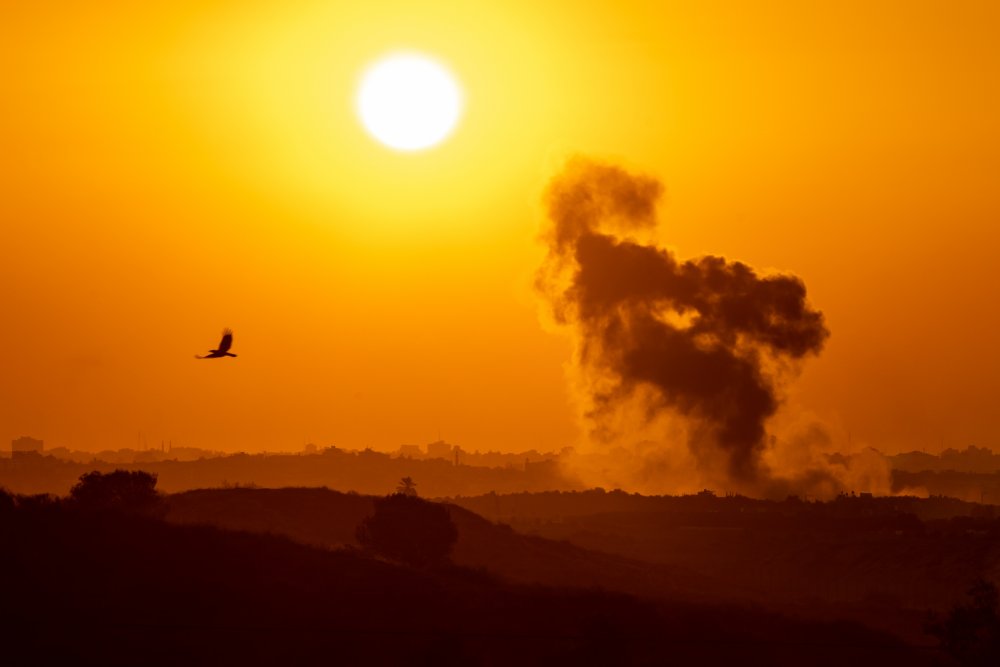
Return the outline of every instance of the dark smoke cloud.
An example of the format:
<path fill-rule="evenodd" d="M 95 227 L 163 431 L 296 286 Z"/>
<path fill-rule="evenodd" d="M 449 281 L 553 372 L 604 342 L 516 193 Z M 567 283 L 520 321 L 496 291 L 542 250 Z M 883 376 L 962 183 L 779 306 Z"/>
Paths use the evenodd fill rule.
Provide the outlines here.
<path fill-rule="evenodd" d="M 819 353 L 829 334 L 822 314 L 808 305 L 803 281 L 791 275 L 761 276 L 745 264 L 711 256 L 680 262 L 671 252 L 633 238 L 656 228 L 656 204 L 664 189 L 657 180 L 577 157 L 550 184 L 545 197 L 550 225 L 545 236 L 549 254 L 537 280 L 539 289 L 552 306 L 558 323 L 571 327 L 578 338 L 578 362 L 586 372 L 590 415 L 600 428 L 603 415 L 641 399 L 648 420 L 667 410 L 683 416 L 691 425 L 687 444 L 700 466 L 724 466 L 723 476 L 746 488 L 770 476 L 760 458 L 767 442 L 765 426 L 780 404 L 776 388 L 784 369 L 807 355 Z"/>

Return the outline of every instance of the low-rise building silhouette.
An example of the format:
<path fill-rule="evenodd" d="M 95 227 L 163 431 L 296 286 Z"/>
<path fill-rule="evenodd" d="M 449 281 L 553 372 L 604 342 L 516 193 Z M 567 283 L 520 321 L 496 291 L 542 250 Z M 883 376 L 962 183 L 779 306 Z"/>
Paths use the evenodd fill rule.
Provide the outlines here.
<path fill-rule="evenodd" d="M 399 457 L 418 459 L 423 458 L 424 454 L 420 446 L 411 444 L 402 444 L 397 452 Z"/>
<path fill-rule="evenodd" d="M 434 442 L 427 444 L 427 457 L 433 459 L 439 458 L 449 460 L 452 458 L 453 446 L 443 440 L 439 440 Z"/>

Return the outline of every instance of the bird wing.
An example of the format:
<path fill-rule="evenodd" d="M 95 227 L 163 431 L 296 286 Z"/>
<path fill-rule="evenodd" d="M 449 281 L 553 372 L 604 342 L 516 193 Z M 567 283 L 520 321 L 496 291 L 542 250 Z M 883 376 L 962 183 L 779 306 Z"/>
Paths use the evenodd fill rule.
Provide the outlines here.
<path fill-rule="evenodd" d="M 233 338 L 233 334 L 232 330 L 227 328 L 223 332 L 222 338 L 220 342 L 218 347 L 218 351 L 223 353 L 229 350 L 232 345 Z"/>

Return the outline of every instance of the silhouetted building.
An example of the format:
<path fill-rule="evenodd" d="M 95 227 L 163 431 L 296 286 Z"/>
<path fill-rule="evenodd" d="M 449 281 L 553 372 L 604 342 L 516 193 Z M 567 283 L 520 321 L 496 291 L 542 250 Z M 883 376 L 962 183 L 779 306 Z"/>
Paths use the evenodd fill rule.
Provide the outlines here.
<path fill-rule="evenodd" d="M 12 458 L 38 457 L 42 455 L 44 444 L 42 440 L 35 439 L 28 436 L 23 436 L 12 441 L 11 448 Z"/>
<path fill-rule="evenodd" d="M 401 457 L 418 459 L 423 457 L 423 452 L 419 446 L 419 445 L 402 444 L 397 454 Z"/>
<path fill-rule="evenodd" d="M 428 458 L 440 458 L 448 460 L 451 459 L 453 446 L 441 440 L 427 444 L 427 454 Z"/>

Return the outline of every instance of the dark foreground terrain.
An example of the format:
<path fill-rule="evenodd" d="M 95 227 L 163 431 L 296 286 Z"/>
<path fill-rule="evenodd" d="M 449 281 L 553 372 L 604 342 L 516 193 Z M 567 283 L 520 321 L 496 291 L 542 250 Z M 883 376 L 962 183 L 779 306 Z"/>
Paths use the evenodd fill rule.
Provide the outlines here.
<path fill-rule="evenodd" d="M 914 609 L 943 609 L 954 605 L 976 578 L 1000 579 L 1000 519 L 996 518 L 996 508 L 949 498 L 842 496 L 830 502 L 804 502 L 794 497 L 780 502 L 703 494 L 675 497 L 642 496 L 620 492 L 591 492 L 494 495 L 452 499 L 454 503 L 492 520 L 505 522 L 520 532 L 568 542 L 578 546 L 671 567 L 688 568 L 714 578 L 728 588 L 743 588 L 759 601 L 806 602 L 819 599 L 834 602 L 880 601 Z"/>
<path fill-rule="evenodd" d="M 855 664 L 931 664 L 938 652 L 910 646 L 891 636 L 851 623 L 796 620 L 757 608 L 680 601 L 664 595 L 637 596 L 599 590 L 515 583 L 536 575 L 503 577 L 457 565 L 418 569 L 384 562 L 353 549 L 335 549 L 303 543 L 307 523 L 319 520 L 306 505 L 291 513 L 313 518 L 288 527 L 291 537 L 178 523 L 192 518 L 197 504 L 221 517 L 225 512 L 193 497 L 168 499 L 167 519 L 110 511 L 85 511 L 66 502 L 0 495 L 0 634 L 5 665 L 98 664 L 104 665 L 233 664 L 650 664 L 832 665 Z M 476 533 L 467 529 L 455 548 L 455 560 L 475 560 L 475 550 Z M 549 542 L 513 535 L 511 543 L 538 549 L 537 560 L 549 559 Z M 329 516 L 335 528 L 323 541 L 341 543 L 350 520 Z M 563 566 L 589 558 L 585 551 L 563 545 Z M 262 504 L 251 496 L 237 516 L 250 517 Z M 363 519 L 362 497 L 342 496 L 356 503 Z M 512 560 L 530 559 L 527 552 Z"/>
<path fill-rule="evenodd" d="M 939 639 L 927 633 L 928 620 L 961 604 L 977 579 L 1000 580 L 1000 525 L 992 507 L 950 499 L 843 497 L 831 502 L 805 502 L 794 498 L 780 502 L 708 495 L 658 497 L 594 490 L 583 492 L 551 492 L 452 498 L 444 501 L 459 532 L 451 555 L 456 564 L 486 570 L 509 581 L 559 587 L 590 587 L 674 601 L 755 606 L 794 617 L 834 622 L 848 620 L 889 632 L 914 646 L 936 647 Z M 357 546 L 353 529 L 372 509 L 372 497 L 320 489 L 204 489 L 168 496 L 168 520 L 282 534 L 304 543 L 328 547 Z"/>

